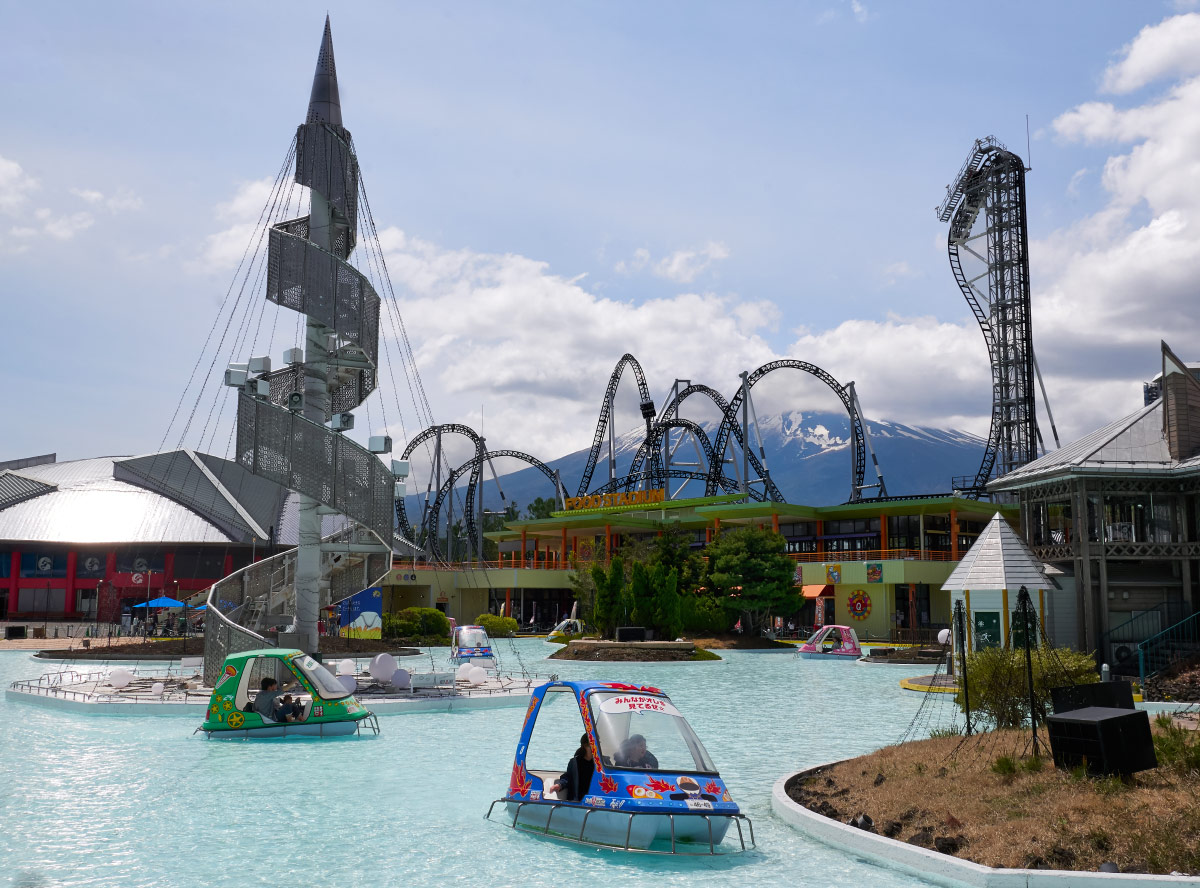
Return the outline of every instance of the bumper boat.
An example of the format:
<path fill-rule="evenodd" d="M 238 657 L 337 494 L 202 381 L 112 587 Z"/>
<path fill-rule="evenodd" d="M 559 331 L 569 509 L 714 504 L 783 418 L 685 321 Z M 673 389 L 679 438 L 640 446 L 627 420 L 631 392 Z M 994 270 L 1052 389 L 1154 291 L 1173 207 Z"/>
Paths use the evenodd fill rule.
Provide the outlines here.
<path fill-rule="evenodd" d="M 240 652 L 227 656 L 211 696 L 205 720 L 199 728 L 210 739 L 235 739 L 299 737 L 335 737 L 359 734 L 369 730 L 376 736 L 379 731 L 377 717 L 360 704 L 342 682 L 312 657 L 298 650 L 272 648 Z M 281 690 L 293 696 L 298 713 L 290 720 L 276 720 L 256 712 L 254 703 L 265 679 L 273 679 Z"/>
<path fill-rule="evenodd" d="M 839 659 L 851 662 L 865 656 L 853 627 L 832 624 L 821 627 L 804 643 L 797 647 L 796 656 L 803 659 Z"/>
<path fill-rule="evenodd" d="M 511 828 L 570 842 L 619 850 L 664 854 L 713 855 L 741 852 L 755 846 L 752 824 L 734 801 L 697 735 L 665 694 L 656 688 L 598 681 L 554 681 L 535 689 L 520 735 L 507 794 L 493 802 L 486 816 L 489 820 L 497 810 Z M 555 788 L 581 728 L 586 742 L 576 753 L 590 758 L 592 772 L 578 791 L 579 800 L 559 797 L 567 791 Z"/>
<path fill-rule="evenodd" d="M 584 632 L 582 621 L 568 618 L 563 620 L 553 627 L 546 637 L 546 641 L 564 643 L 573 635 L 580 635 Z"/>
<path fill-rule="evenodd" d="M 456 626 L 452 629 L 450 659 L 452 665 L 460 666 L 465 664 L 487 668 L 495 668 L 496 658 L 493 645 L 484 627 L 479 625 Z"/>

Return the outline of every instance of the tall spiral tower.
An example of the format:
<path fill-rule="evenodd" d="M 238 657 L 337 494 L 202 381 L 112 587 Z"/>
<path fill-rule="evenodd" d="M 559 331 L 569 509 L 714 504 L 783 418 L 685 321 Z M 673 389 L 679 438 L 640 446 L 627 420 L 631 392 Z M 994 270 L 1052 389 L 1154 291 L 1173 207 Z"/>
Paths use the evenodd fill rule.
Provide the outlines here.
<path fill-rule="evenodd" d="M 237 455 L 243 468 L 299 493 L 299 538 L 295 574 L 295 630 L 299 647 L 316 652 L 321 578 L 322 515 L 336 513 L 349 517 L 371 535 L 380 555 L 392 552 L 394 476 L 375 454 L 342 434 L 353 426 L 351 411 L 376 389 L 380 299 L 370 281 L 347 261 L 356 244 L 358 231 L 359 168 L 349 131 L 343 125 L 330 24 L 327 16 L 305 121 L 296 132 L 294 181 L 310 189 L 310 214 L 282 222 L 269 229 L 266 299 L 306 316 L 304 354 L 295 349 L 287 368 L 262 374 L 239 392 L 237 418 Z"/>

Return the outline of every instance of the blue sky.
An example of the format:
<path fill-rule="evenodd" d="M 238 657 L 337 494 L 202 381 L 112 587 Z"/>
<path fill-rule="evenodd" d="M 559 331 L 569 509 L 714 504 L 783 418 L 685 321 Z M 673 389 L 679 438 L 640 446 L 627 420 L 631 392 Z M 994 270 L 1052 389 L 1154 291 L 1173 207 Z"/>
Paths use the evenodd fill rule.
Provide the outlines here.
<path fill-rule="evenodd" d="M 677 375 L 733 391 L 739 371 L 785 355 L 817 363 L 844 380 L 855 379 L 868 415 L 985 432 L 990 405 L 986 351 L 945 262 L 945 230 L 933 212 L 975 138 L 993 134 L 1024 156 L 1026 113 L 1033 133 L 1029 197 L 1035 339 L 1060 431 L 1077 436 L 1140 404 L 1140 382 L 1156 373 L 1159 337 L 1186 356 L 1197 331 L 1194 283 L 1200 270 L 1199 14 L 1190 3 L 1071 2 L 986 4 L 827 2 L 806 3 L 349 4 L 330 8 L 345 121 L 353 133 L 403 315 L 438 422 L 484 423 L 490 442 L 551 458 L 589 443 L 608 372 L 625 350 L 643 360 L 657 402 Z M 0 459 L 56 450 L 62 458 L 150 451 L 161 443 L 179 403 L 188 415 L 197 399 L 185 386 L 262 203 L 305 108 L 326 5 L 299 4 L 8 4 L 0 47 L 0 74 L 12 87 L 0 143 L 0 264 L 7 317 L 3 375 L 30 413 L 6 429 Z M 763 384 L 761 409 L 834 409 L 832 397 L 799 378 Z M 422 425 L 393 392 L 365 425 L 388 426 L 399 442 Z M 291 318 L 277 320 L 271 354 L 290 345 Z M 618 423 L 634 426 L 637 408 L 623 387 Z"/>

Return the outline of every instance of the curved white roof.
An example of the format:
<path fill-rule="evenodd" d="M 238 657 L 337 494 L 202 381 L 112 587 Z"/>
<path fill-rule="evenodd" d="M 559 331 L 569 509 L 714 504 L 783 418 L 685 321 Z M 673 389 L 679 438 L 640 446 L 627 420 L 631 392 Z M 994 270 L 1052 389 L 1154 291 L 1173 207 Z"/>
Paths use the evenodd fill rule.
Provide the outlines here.
<path fill-rule="evenodd" d="M 196 512 L 164 496 L 113 477 L 113 463 L 125 457 L 101 457 L 21 468 L 11 474 L 57 487 L 53 490 L 0 509 L 0 540 L 107 544 L 119 543 L 228 543 L 237 541 Z"/>

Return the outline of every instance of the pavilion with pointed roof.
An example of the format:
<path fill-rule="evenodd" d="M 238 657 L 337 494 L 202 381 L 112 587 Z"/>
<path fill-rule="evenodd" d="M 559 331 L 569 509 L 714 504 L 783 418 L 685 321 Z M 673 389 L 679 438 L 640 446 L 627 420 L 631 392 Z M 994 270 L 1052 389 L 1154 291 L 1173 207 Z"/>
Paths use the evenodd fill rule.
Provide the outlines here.
<path fill-rule="evenodd" d="M 1062 571 L 1061 585 L 1074 591 L 1078 625 L 1074 643 L 1117 665 L 1141 641 L 1195 613 L 1197 605 L 1196 585 L 1200 561 L 1200 378 L 1163 342 L 1157 400 L 988 484 L 988 491 L 1019 500 L 1022 531 L 1035 557 Z"/>
<path fill-rule="evenodd" d="M 1069 624 L 1074 616 L 1073 608 L 1068 607 L 1065 624 L 1061 618 L 1063 609 L 1054 596 L 1047 602 L 1047 593 L 1058 589 L 1047 575 L 1041 562 L 998 511 L 983 530 L 940 588 L 951 593 L 951 608 L 960 600 L 964 606 L 967 625 L 972 628 L 967 641 L 970 647 L 1004 646 L 1012 643 L 1012 616 L 1016 611 L 1018 590 L 1026 589 L 1047 633 L 1052 639 L 1061 634 L 1070 634 L 1074 627 Z"/>

